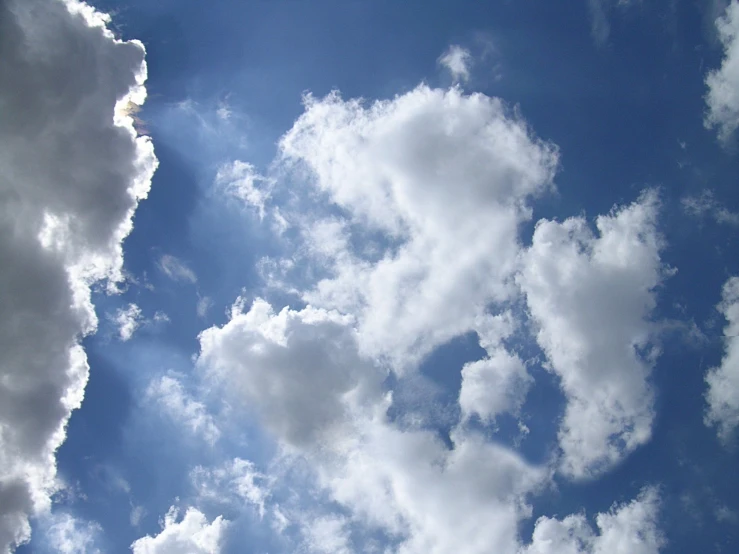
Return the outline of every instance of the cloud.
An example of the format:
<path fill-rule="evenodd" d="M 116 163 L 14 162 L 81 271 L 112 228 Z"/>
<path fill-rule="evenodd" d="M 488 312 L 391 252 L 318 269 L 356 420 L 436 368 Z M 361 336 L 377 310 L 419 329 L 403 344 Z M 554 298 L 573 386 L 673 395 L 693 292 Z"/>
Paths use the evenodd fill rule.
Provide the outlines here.
<path fill-rule="evenodd" d="M 43 521 L 44 533 L 44 538 L 54 552 L 61 554 L 100 554 L 100 550 L 94 546 L 102 533 L 102 529 L 99 523 L 82 520 L 68 513 L 62 512 L 53 514 Z"/>
<path fill-rule="evenodd" d="M 165 312 L 157 311 L 151 319 L 144 317 L 141 309 L 135 303 L 131 303 L 122 308 L 118 308 L 113 316 L 109 315 L 107 316 L 118 328 L 118 336 L 121 341 L 125 342 L 131 339 L 136 332 L 141 328 L 146 328 L 152 330 L 156 330 L 165 324 L 171 322 Z"/>
<path fill-rule="evenodd" d="M 344 517 L 333 515 L 318 517 L 303 527 L 304 539 L 304 545 L 310 553 L 321 554 L 353 554 L 348 526 L 348 520 Z"/>
<path fill-rule="evenodd" d="M 475 318 L 484 314 L 488 305 L 507 301 L 516 292 L 510 281 L 517 264 L 519 224 L 531 218 L 530 200 L 553 188 L 552 180 L 559 161 L 556 147 L 535 137 L 526 124 L 500 100 L 480 94 L 466 95 L 456 88 L 440 90 L 421 85 L 405 94 L 366 106 L 358 100 L 343 100 L 336 92 L 320 100 L 307 96 L 304 113 L 281 140 L 281 169 L 313 185 L 317 197 L 340 211 L 323 207 L 285 215 L 300 231 L 303 243 L 294 258 L 307 258 L 319 280 L 301 294 L 313 306 L 356 315 L 362 353 L 387 357 L 399 372 L 413 366 L 435 347 L 475 327 Z"/>
<path fill-rule="evenodd" d="M 739 213 L 733 212 L 721 205 L 715 198 L 712 190 L 703 190 L 699 196 L 688 196 L 681 199 L 681 203 L 685 212 L 689 215 L 698 218 L 710 217 L 718 223 L 734 226 L 739 226 Z"/>
<path fill-rule="evenodd" d="M 597 45 L 602 45 L 606 43 L 610 35 L 610 24 L 608 20 L 608 13 L 611 0 L 588 0 L 588 4 L 591 18 L 591 33 Z"/>
<path fill-rule="evenodd" d="M 588 4 L 591 20 L 591 34 L 597 46 L 602 46 L 607 43 L 610 36 L 611 28 L 609 18 L 610 13 L 614 6 L 621 8 L 625 8 L 640 2 L 640 0 L 588 0 Z"/>
<path fill-rule="evenodd" d="M 705 78 L 708 89 L 706 100 L 708 111 L 705 117 L 705 125 L 709 128 L 717 128 L 719 138 L 723 141 L 727 141 L 739 126 L 739 2 L 733 0 L 727 7 L 724 15 L 716 20 L 716 26 L 720 41 L 724 49 L 724 58 L 720 68 L 710 71 Z"/>
<path fill-rule="evenodd" d="M 171 279 L 175 281 L 185 282 L 193 284 L 197 282 L 197 276 L 183 261 L 172 255 L 165 254 L 160 257 L 159 264 L 159 268 Z"/>
<path fill-rule="evenodd" d="M 221 166 L 218 170 L 215 181 L 217 186 L 223 187 L 227 193 L 241 200 L 248 206 L 254 207 L 262 220 L 265 215 L 265 205 L 270 196 L 271 180 L 259 174 L 252 164 L 237 160 Z"/>
<path fill-rule="evenodd" d="M 252 505 L 256 508 L 261 518 L 265 516 L 265 503 L 270 493 L 271 479 L 259 472 L 253 462 L 239 458 L 234 458 L 215 468 L 206 468 L 202 466 L 198 466 L 192 470 L 190 477 L 197 492 L 200 500 L 214 500 L 219 502 L 230 501 L 235 498 L 242 502 Z"/>
<path fill-rule="evenodd" d="M 706 395 L 708 410 L 705 419 L 706 425 L 716 426 L 720 439 L 728 441 L 739 424 L 739 277 L 732 277 L 723 285 L 722 300 L 718 308 L 728 322 L 724 329 L 724 355 L 720 365 L 709 370 L 706 376 L 706 381 L 708 388 Z"/>
<path fill-rule="evenodd" d="M 79 340 L 96 329 L 97 321 L 91 301 L 91 284 L 106 279 L 111 283 L 122 280 L 122 242 L 132 229 L 132 216 L 139 200 L 147 195 L 157 162 L 149 139 L 137 136 L 127 107 L 144 103 L 146 70 L 142 43 L 116 40 L 106 26 L 107 18 L 77 0 L 9 0 L 0 4 L 0 82 L 14 84 L 0 88 L 0 139 L 3 145 L 0 157 L 0 257 L 3 261 L 0 277 L 0 393 L 0 553 L 30 538 L 29 516 L 47 512 L 55 482 L 56 469 L 54 453 L 65 438 L 65 427 L 72 410 L 80 406 L 88 376 L 88 364 Z"/>
<path fill-rule="evenodd" d="M 485 422 L 492 422 L 498 414 L 506 412 L 515 413 L 519 411 L 525 399 L 526 394 L 533 381 L 519 355 L 509 353 L 501 341 L 513 335 L 515 322 L 511 311 L 495 316 L 486 316 L 480 319 L 476 330 L 480 339 L 480 344 L 487 352 L 486 358 L 465 364 L 462 370 L 462 380 L 459 398 L 460 407 L 465 418 L 476 415 Z"/>
<path fill-rule="evenodd" d="M 470 70 L 473 60 L 470 51 L 458 45 L 452 45 L 438 58 L 438 63 L 447 69 L 450 73 L 454 81 L 458 82 L 461 81 L 467 82 L 470 78 Z"/>
<path fill-rule="evenodd" d="M 193 436 L 200 437 L 211 445 L 215 444 L 220 437 L 220 430 L 204 404 L 191 396 L 185 389 L 178 375 L 173 372 L 155 379 L 147 386 L 146 397 L 153 402 L 169 417 L 178 424 L 188 429 Z"/>
<path fill-rule="evenodd" d="M 114 322 L 118 325 L 119 331 L 119 339 L 125 342 L 129 340 L 135 332 L 143 323 L 143 318 L 141 310 L 136 304 L 132 303 L 127 306 L 128 307 L 118 309 L 113 319 Z"/>
<path fill-rule="evenodd" d="M 154 537 L 148 535 L 135 541 L 131 546 L 133 554 L 220 554 L 222 547 L 223 537 L 229 523 L 228 521 L 219 516 L 209 523 L 205 515 L 195 508 L 187 509 L 182 519 L 178 521 L 179 512 L 174 506 L 169 509 L 162 523 L 162 531 Z"/>
<path fill-rule="evenodd" d="M 206 317 L 208 312 L 213 305 L 213 300 L 208 296 L 202 296 L 198 295 L 198 299 L 196 305 L 196 312 L 199 317 L 204 318 Z"/>
<path fill-rule="evenodd" d="M 658 528 L 659 496 L 655 488 L 647 488 L 641 492 L 638 498 L 627 504 L 613 506 L 610 512 L 597 514 L 595 520 L 599 533 L 595 534 L 585 516 L 581 514 L 571 515 L 561 520 L 542 517 L 536 522 L 531 544 L 520 554 L 657 554 L 666 543 Z"/>
<path fill-rule="evenodd" d="M 653 331 L 649 319 L 656 303 L 655 291 L 667 273 L 660 260 L 661 240 L 656 229 L 658 202 L 655 192 L 646 192 L 637 202 L 596 218 L 597 236 L 591 231 L 584 217 L 571 218 L 561 223 L 545 220 L 537 222 L 531 247 L 523 254 L 523 269 L 517 280 L 523 290 L 532 317 L 537 327 L 537 341 L 547 357 L 551 370 L 560 378 L 567 405 L 559 433 L 560 446 L 563 452 L 562 469 L 566 474 L 578 478 L 594 476 L 611 467 L 638 446 L 649 440 L 654 412 L 654 398 L 648 379 L 654 360 L 645 354 Z"/>
<path fill-rule="evenodd" d="M 432 430 L 399 428 L 387 415 L 393 399 L 371 384 L 382 371 L 376 363 L 361 357 L 351 318 L 309 307 L 299 311 L 286 308 L 277 313 L 265 302 L 257 299 L 247 313 L 241 300 L 232 312 L 231 321 L 221 327 L 212 327 L 202 333 L 200 363 L 231 390 L 239 390 L 247 406 L 253 406 L 280 445 L 289 447 L 289 456 L 279 455 L 279 466 L 294 461 L 303 469 L 306 461 L 314 474 L 317 488 L 329 504 L 341 507 L 341 513 L 315 514 L 310 508 L 290 507 L 289 522 L 311 521 L 301 527 L 303 548 L 311 552 L 353 552 L 372 551 L 361 535 L 384 536 L 390 543 L 384 551 L 399 554 L 431 554 L 517 552 L 524 547 L 518 533 L 519 524 L 532 513 L 526 500 L 551 484 L 551 469 L 528 464 L 518 453 L 468 430 L 456 429 L 451 436 L 451 449 Z M 624 540 L 638 547 L 649 542 L 652 519 L 641 524 L 621 525 Z M 246 492 L 259 507 L 268 497 L 256 483 L 254 467 L 246 462 Z M 607 515 L 601 526 L 601 543 L 627 516 L 619 516 L 611 523 Z M 232 473 L 229 468 L 221 474 L 227 483 Z M 213 472 L 202 470 L 206 483 Z M 304 484 L 302 490 L 314 491 L 314 486 Z M 275 479 L 273 484 L 284 484 L 284 479 Z M 292 496 L 300 493 L 290 486 Z"/>
<path fill-rule="evenodd" d="M 260 299 L 255 300 L 250 309 L 245 311 L 245 299 L 239 299 L 232 309 L 230 321 L 222 327 L 211 327 L 200 334 L 201 351 L 198 362 L 221 379 L 226 379 L 230 389 L 238 390 L 261 418 L 264 425 L 279 438 L 295 446 L 307 446 L 327 439 L 344 418 L 344 413 L 348 408 L 344 398 L 363 394 L 365 388 L 370 390 L 383 376 L 372 364 L 358 357 L 355 335 L 350 325 L 350 319 L 335 312 L 312 308 L 296 311 L 286 308 L 276 314 L 268 303 Z"/>

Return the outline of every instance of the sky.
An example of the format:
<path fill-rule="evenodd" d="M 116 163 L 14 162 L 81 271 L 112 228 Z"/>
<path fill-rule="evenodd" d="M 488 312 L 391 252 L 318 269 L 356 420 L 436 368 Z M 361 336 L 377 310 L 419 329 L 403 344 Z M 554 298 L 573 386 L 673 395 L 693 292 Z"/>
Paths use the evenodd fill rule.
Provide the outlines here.
<path fill-rule="evenodd" d="M 0 0 L 0 553 L 267 554 L 689 554 L 739 552 L 739 2 L 733 0 L 417 1 L 359 1 Z"/>

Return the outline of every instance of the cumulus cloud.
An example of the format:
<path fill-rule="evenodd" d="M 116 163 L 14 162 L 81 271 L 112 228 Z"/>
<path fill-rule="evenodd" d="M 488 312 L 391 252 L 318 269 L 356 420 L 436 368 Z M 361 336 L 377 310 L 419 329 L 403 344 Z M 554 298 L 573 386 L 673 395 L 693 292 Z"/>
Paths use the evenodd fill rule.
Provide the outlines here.
<path fill-rule="evenodd" d="M 708 411 L 705 418 L 706 424 L 717 427 L 719 437 L 723 440 L 728 441 L 739 424 L 739 277 L 732 277 L 723 285 L 722 300 L 718 308 L 727 321 L 724 331 L 725 348 L 723 358 L 720 365 L 709 370 L 706 376 L 706 381 L 708 388 L 706 395 L 708 406 Z"/>
<path fill-rule="evenodd" d="M 136 135 L 129 109 L 144 102 L 146 70 L 143 45 L 136 41 L 118 41 L 106 27 L 108 19 L 90 7 L 75 0 L 9 0 L 0 4 L 0 105 L 0 138 L 3 145 L 0 155 L 0 258 L 4 261 L 0 270 L 0 385 L 0 552 L 7 552 L 30 537 L 29 517 L 49 509 L 49 495 L 55 486 L 55 451 L 64 440 L 69 413 L 81 404 L 89 370 L 80 339 L 96 329 L 97 321 L 91 302 L 91 284 L 102 279 L 122 281 L 122 241 L 132 228 L 132 216 L 139 200 L 147 195 L 156 160 L 150 140 Z"/>
<path fill-rule="evenodd" d="M 526 394 L 533 381 L 520 357 L 509 352 L 501 341 L 511 336 L 515 328 L 515 322 L 511 311 L 494 316 L 488 315 L 479 319 L 476 330 L 480 339 L 480 345 L 487 351 L 486 358 L 465 364 L 462 370 L 462 380 L 459 398 L 459 402 L 462 413 L 466 419 L 475 414 L 484 422 L 492 422 L 497 414 L 506 412 L 515 413 L 519 411 L 525 399 Z"/>
<path fill-rule="evenodd" d="M 552 181 L 558 162 L 557 148 L 536 138 L 522 119 L 509 111 L 501 100 L 480 94 L 467 95 L 456 89 L 440 90 L 421 85 L 404 95 L 367 105 L 357 100 L 343 100 L 336 92 L 320 100 L 307 96 L 305 112 L 281 140 L 281 165 L 308 180 L 329 203 L 342 209 L 344 214 L 295 218 L 305 241 L 304 252 L 318 265 L 317 274 L 327 276 L 303 293 L 303 299 L 317 307 L 356 314 L 362 352 L 387 357 L 399 371 L 415 364 L 435 347 L 472 328 L 490 303 L 507 301 L 515 291 L 510 279 L 516 268 L 519 224 L 531 218 L 530 200 L 552 188 Z M 352 246 L 361 241 L 363 249 Z"/>
<path fill-rule="evenodd" d="M 305 446 L 325 440 L 344 419 L 344 414 L 348 407 L 345 399 L 371 391 L 383 375 L 373 365 L 357 356 L 356 335 L 350 325 L 351 319 L 334 312 L 312 308 L 296 311 L 286 308 L 276 314 L 267 302 L 257 298 L 247 312 L 244 299 L 239 299 L 232 308 L 230 321 L 222 327 L 211 327 L 200 334 L 201 352 L 198 361 L 219 377 L 227 379 L 231 388 L 238 388 L 261 418 L 265 426 L 281 439 L 295 446 Z"/>
<path fill-rule="evenodd" d="M 719 138 L 724 141 L 728 140 L 739 126 L 739 2 L 732 0 L 723 15 L 716 20 L 716 26 L 718 33 L 719 39 L 724 49 L 724 57 L 720 68 L 710 71 L 705 79 L 708 90 L 706 101 L 708 111 L 705 118 L 706 127 L 717 129 Z"/>
<path fill-rule="evenodd" d="M 385 551 L 400 554 L 486 554 L 490 552 L 527 552 L 518 535 L 519 524 L 532 513 L 527 500 L 551 482 L 551 470 L 531 465 L 512 449 L 490 442 L 474 432 L 458 429 L 451 434 L 452 448 L 443 443 L 433 431 L 400 429 L 387 415 L 393 398 L 372 387 L 360 391 L 363 382 L 382 372 L 360 355 L 351 319 L 313 308 L 275 311 L 258 299 L 246 313 L 242 304 L 233 309 L 232 320 L 222 327 L 213 327 L 201 334 L 201 362 L 232 388 L 240 390 L 281 444 L 286 444 L 312 467 L 320 490 L 346 514 L 329 513 L 312 517 L 309 525 L 301 526 L 303 548 L 310 552 L 361 552 L 368 546 L 352 531 L 358 526 L 366 533 L 383 534 L 391 541 Z M 627 506 L 597 517 L 600 533 L 591 540 L 600 547 L 583 552 L 610 552 L 611 545 L 630 544 L 639 552 L 658 552 L 649 546 L 657 531 L 651 507 L 657 496 L 651 491 Z M 206 483 L 201 489 L 214 490 L 212 483 L 230 483 L 234 475 L 245 475 L 244 496 L 262 509 L 267 495 L 259 484 L 265 478 L 248 462 L 240 461 L 238 471 L 227 465 L 218 474 L 202 469 L 194 471 L 195 483 Z M 537 547 L 546 547 L 548 535 L 541 520 Z M 488 321 L 486 338 L 496 337 L 496 326 Z M 291 513 L 291 521 L 301 521 L 300 514 Z M 316 390 L 313 381 L 322 385 Z"/>
<path fill-rule="evenodd" d="M 220 516 L 209 522 L 205 514 L 194 508 L 187 509 L 180 522 L 178 509 L 172 506 L 161 523 L 162 531 L 154 537 L 148 535 L 137 540 L 130 546 L 134 554 L 217 554 L 221 552 L 224 535 L 229 523 Z"/>
<path fill-rule="evenodd" d="M 438 63 L 448 70 L 454 81 L 469 81 L 470 75 L 470 70 L 473 61 L 470 51 L 458 45 L 452 45 L 438 58 Z"/>
<path fill-rule="evenodd" d="M 159 259 L 159 267 L 163 273 L 171 279 L 175 281 L 185 282 L 193 284 L 197 282 L 197 277 L 194 271 L 189 267 L 183 261 L 172 255 L 166 254 Z"/>
<path fill-rule="evenodd" d="M 667 273 L 660 260 L 661 241 L 656 229 L 658 202 L 655 192 L 647 192 L 637 202 L 596 218 L 597 237 L 583 217 L 571 218 L 561 223 L 545 220 L 537 222 L 532 245 L 523 255 L 523 268 L 518 280 L 537 328 L 537 341 L 547 357 L 550 369 L 560 377 L 562 389 L 567 398 L 567 408 L 558 434 L 563 455 L 562 471 L 577 478 L 594 476 L 613 465 L 651 437 L 654 398 L 648 380 L 653 361 L 646 351 L 652 331 L 649 318 L 656 304 L 655 291 Z"/>
<path fill-rule="evenodd" d="M 544 517 L 537 520 L 531 543 L 520 554 L 657 554 L 666 543 L 658 528 L 659 496 L 655 488 L 647 488 L 632 502 L 621 505 L 614 505 L 609 512 L 597 514 L 595 520 L 599 533 L 595 533 L 583 514 L 571 515 L 561 520 Z"/>
<path fill-rule="evenodd" d="M 149 385 L 146 391 L 147 398 L 157 404 L 162 411 L 176 423 L 185 427 L 194 435 L 202 438 L 212 445 L 220 438 L 220 431 L 213 417 L 208 411 L 206 406 L 201 402 L 193 398 L 186 390 L 179 376 L 173 372 L 155 379 Z"/>

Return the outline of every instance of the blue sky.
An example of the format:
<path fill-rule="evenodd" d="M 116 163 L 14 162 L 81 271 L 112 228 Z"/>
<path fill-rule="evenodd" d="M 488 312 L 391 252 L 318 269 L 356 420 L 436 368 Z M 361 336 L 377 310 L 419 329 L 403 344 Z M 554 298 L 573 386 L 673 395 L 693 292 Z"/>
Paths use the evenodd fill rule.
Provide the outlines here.
<path fill-rule="evenodd" d="M 26 553 L 393 553 L 629 554 L 731 553 L 739 548 L 737 428 L 739 424 L 739 214 L 737 132 L 739 125 L 739 2 L 577 0 L 573 2 L 235 2 L 9 0 L 0 11 L 0 134 L 8 146 L 0 156 L 2 286 L 0 342 L 0 551 Z"/>

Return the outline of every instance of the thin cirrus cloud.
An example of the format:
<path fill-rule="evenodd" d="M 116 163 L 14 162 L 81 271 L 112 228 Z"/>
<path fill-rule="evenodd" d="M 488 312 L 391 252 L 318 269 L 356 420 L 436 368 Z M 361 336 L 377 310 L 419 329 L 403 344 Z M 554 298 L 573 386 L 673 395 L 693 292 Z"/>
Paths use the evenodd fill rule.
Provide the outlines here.
<path fill-rule="evenodd" d="M 139 200 L 146 197 L 157 162 L 149 139 L 137 136 L 129 108 L 144 102 L 146 71 L 143 45 L 136 41 L 120 41 L 106 28 L 107 18 L 79 1 L 10 0 L 0 5 L 0 48 L 3 54 L 0 66 L 0 132 L 4 146 L 0 155 L 0 187 L 3 199 L 0 218 L 1 289 L 0 366 L 0 551 L 7 552 L 30 538 L 29 518 L 49 511 L 56 480 L 55 451 L 65 439 L 65 427 L 72 411 L 82 403 L 89 367 L 79 339 L 95 331 L 98 323 L 91 300 L 92 283 L 122 281 L 122 242 L 132 229 L 132 217 Z"/>
<path fill-rule="evenodd" d="M 158 264 L 160 269 L 166 276 L 175 281 L 193 284 L 197 283 L 197 276 L 193 270 L 184 262 L 175 256 L 169 254 L 165 254 L 160 257 Z"/>

